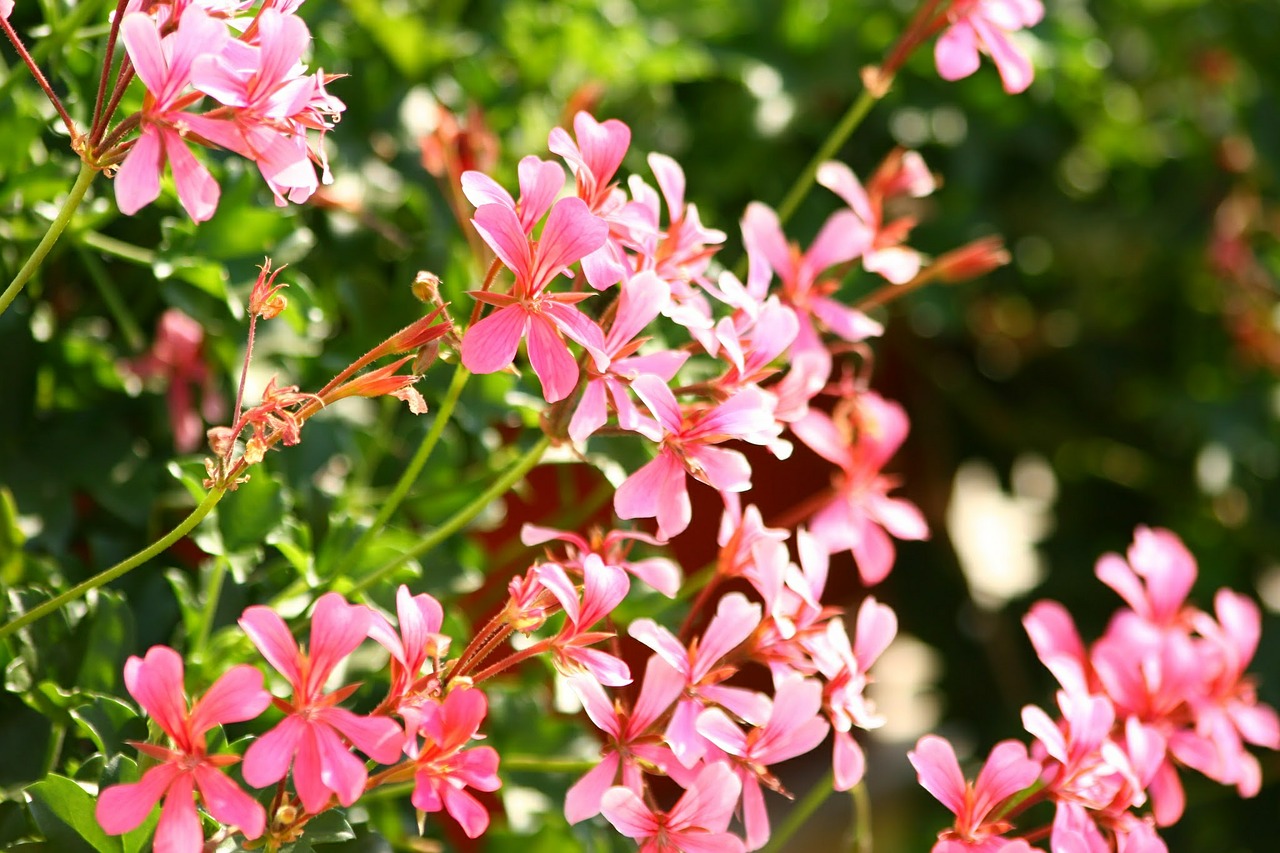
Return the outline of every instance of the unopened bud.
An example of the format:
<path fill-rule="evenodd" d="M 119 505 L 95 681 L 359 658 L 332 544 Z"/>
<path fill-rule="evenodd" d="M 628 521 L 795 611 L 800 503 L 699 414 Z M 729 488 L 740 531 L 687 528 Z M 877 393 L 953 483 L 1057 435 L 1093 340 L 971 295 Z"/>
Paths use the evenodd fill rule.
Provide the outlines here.
<path fill-rule="evenodd" d="M 440 349 L 439 340 L 430 342 L 419 349 L 412 366 L 412 372 L 416 375 L 424 375 L 439 355 Z"/>
<path fill-rule="evenodd" d="M 966 245 L 939 256 L 929 269 L 937 278 L 946 283 L 957 283 L 980 277 L 1010 262 L 1012 257 L 1004 246 L 1001 236 L 991 235 L 976 240 Z"/>
<path fill-rule="evenodd" d="M 229 426 L 217 426 L 209 429 L 206 434 L 210 448 L 216 456 L 224 458 L 228 457 L 234 445 L 236 435 Z"/>
<path fill-rule="evenodd" d="M 273 823 L 276 829 L 283 829 L 291 826 L 298 816 L 298 811 L 297 807 L 288 803 L 284 803 L 278 808 L 273 818 Z"/>
<path fill-rule="evenodd" d="M 437 305 L 441 302 L 439 291 L 441 280 L 436 274 L 428 271 L 419 271 L 415 276 L 412 286 L 412 292 L 419 301 L 431 305 Z"/>

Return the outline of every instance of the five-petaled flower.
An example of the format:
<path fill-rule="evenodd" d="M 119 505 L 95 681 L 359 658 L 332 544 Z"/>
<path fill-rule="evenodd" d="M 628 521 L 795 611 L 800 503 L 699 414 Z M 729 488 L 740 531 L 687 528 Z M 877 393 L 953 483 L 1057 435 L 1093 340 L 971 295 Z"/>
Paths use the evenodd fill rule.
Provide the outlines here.
<path fill-rule="evenodd" d="M 119 835 L 139 827 L 159 799 L 165 799 L 153 844 L 157 853 L 196 853 L 203 848 L 204 835 L 192 795 L 198 790 L 204 809 L 219 822 L 237 827 L 249 840 L 259 837 L 265 829 L 265 812 L 261 805 L 225 776 L 222 769 L 240 760 L 236 755 L 207 753 L 206 733 L 220 724 L 247 721 L 260 715 L 270 703 L 270 695 L 263 689 L 261 672 L 245 664 L 232 667 L 188 708 L 183 690 L 184 668 L 181 656 L 171 648 L 153 645 L 144 658 L 129 657 L 124 669 L 125 687 L 173 742 L 172 749 L 149 743 L 132 743 L 140 752 L 161 763 L 146 770 L 139 782 L 114 786 L 102 791 L 96 806 L 97 821 L 108 834 Z"/>

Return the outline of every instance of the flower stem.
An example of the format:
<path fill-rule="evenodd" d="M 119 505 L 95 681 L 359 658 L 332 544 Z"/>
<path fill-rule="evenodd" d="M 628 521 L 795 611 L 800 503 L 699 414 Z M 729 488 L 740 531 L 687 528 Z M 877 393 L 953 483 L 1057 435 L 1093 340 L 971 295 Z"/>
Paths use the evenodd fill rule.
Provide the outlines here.
<path fill-rule="evenodd" d="M 60 99 L 54 91 L 48 81 L 31 55 L 23 44 L 17 33 L 6 18 L 0 16 L 0 26 L 42 90 L 50 101 L 67 129 L 73 143 L 76 148 L 82 135 Z"/>
<path fill-rule="evenodd" d="M 365 590 L 408 561 L 425 555 L 480 514 L 491 502 L 504 494 L 539 462 L 551 443 L 550 437 L 544 436 L 535 444 L 482 493 L 443 523 L 425 536 L 418 544 L 395 557 L 351 586 L 350 591 L 354 593 Z"/>
<path fill-rule="evenodd" d="M 216 487 L 209 492 L 198 506 L 170 532 L 143 550 L 23 614 L 0 627 L 0 639 L 58 610 L 67 604 L 82 597 L 90 591 L 98 588 L 118 578 L 162 553 L 197 526 L 222 498 L 226 491 L 225 487 Z"/>
<path fill-rule="evenodd" d="M 872 806 L 865 778 L 857 783 L 849 792 L 853 800 L 854 810 L 851 829 L 853 853 L 872 853 L 873 849 L 872 822 Z"/>
<path fill-rule="evenodd" d="M 590 770 L 599 764 L 599 760 L 585 759 L 571 759 L 541 756 L 519 755 L 504 755 L 501 759 L 501 769 L 505 771 L 534 771 L 572 773 L 581 773 Z"/>
<path fill-rule="evenodd" d="M 810 790 L 808 794 L 790 812 L 786 820 L 770 838 L 769 842 L 760 853 L 778 853 L 786 848 L 786 844 L 793 834 L 805 824 L 813 814 L 832 793 L 834 777 L 832 771 L 828 771 Z"/>
<path fill-rule="evenodd" d="M 217 611 L 228 562 L 226 556 L 218 556 L 215 561 L 205 586 L 204 602 L 202 608 L 200 625 L 192 645 L 192 657 L 202 659 L 210 636 Z"/>
<path fill-rule="evenodd" d="M 371 524 L 348 551 L 345 559 L 339 569 L 337 574 L 343 574 L 345 569 L 354 563 L 399 507 L 416 481 L 438 442 L 471 375 L 462 365 L 458 364 L 440 407 L 430 428 L 390 494 L 382 503 L 378 513 Z"/>
<path fill-rule="evenodd" d="M 71 220 L 88 190 L 96 174 L 94 167 L 87 163 L 82 163 L 80 171 L 62 207 L 32 254 L 0 297 L 0 316 L 4 313 L 46 257 Z"/>
<path fill-rule="evenodd" d="M 817 152 L 799 176 L 781 203 L 777 212 L 780 222 L 785 224 L 795 212 L 814 183 L 819 166 L 833 157 L 865 117 L 878 98 L 876 94 L 864 87 L 861 93 L 823 143 Z"/>

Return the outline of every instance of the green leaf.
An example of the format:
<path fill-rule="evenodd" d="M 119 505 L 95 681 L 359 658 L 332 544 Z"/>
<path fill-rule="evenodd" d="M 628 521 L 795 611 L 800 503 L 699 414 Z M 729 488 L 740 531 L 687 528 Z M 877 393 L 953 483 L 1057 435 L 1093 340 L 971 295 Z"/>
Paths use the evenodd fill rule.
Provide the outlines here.
<path fill-rule="evenodd" d="M 111 696 L 100 695 L 93 697 L 91 702 L 72 709 L 70 713 L 80 729 L 90 738 L 104 755 L 109 757 L 121 753 L 125 748 L 126 737 L 136 740 L 146 739 L 146 729 L 135 709 L 124 701 Z"/>
<path fill-rule="evenodd" d="M 302 840 L 317 844 L 328 844 L 347 841 L 355 839 L 355 833 L 344 815 L 334 809 L 317 816 L 307 823 L 304 832 Z"/>
<path fill-rule="evenodd" d="M 26 538 L 18 524 L 18 511 L 16 503 L 10 490 L 6 487 L 0 487 L 0 581 L 8 585 L 19 583 L 23 576 L 23 546 Z"/>
<path fill-rule="evenodd" d="M 227 494 L 217 509 L 218 526 L 222 536 L 223 545 L 228 553 L 261 547 L 269 535 L 273 533 L 283 524 L 287 512 L 283 487 L 279 480 L 268 474 L 259 466 L 250 479 L 236 490 Z"/>
<path fill-rule="evenodd" d="M 105 853 L 123 853 L 120 840 L 105 833 L 94 816 L 95 799 L 77 783 L 63 776 L 51 774 L 45 779 L 26 788 L 30 801 L 30 811 L 41 831 L 56 848 L 67 853 L 90 849 Z"/>

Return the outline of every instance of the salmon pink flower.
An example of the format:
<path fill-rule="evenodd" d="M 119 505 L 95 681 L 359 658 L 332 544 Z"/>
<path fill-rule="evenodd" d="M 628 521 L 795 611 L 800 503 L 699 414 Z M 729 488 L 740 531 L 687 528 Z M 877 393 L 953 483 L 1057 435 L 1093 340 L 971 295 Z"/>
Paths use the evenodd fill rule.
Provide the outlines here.
<path fill-rule="evenodd" d="M 610 702 L 604 689 L 597 680 L 585 674 L 570 676 L 569 685 L 577 695 L 591 721 L 607 736 L 603 760 L 571 787 L 566 796 L 565 815 L 570 824 L 577 823 L 599 813 L 605 790 L 614 784 L 621 770 L 622 785 L 641 794 L 644 767 L 666 771 L 674 764 L 674 756 L 653 727 L 683 689 L 683 677 L 656 654 L 649 659 L 640 691 L 633 708 L 626 711 L 619 701 Z"/>
<path fill-rule="evenodd" d="M 549 403 L 566 397 L 578 383 L 579 369 L 563 338 L 567 337 L 585 347 L 601 371 L 608 365 L 602 332 L 594 322 L 573 305 L 587 296 L 580 293 L 547 294 L 546 288 L 565 268 L 604 243 L 608 231 L 604 222 L 592 215 L 580 199 L 566 198 L 553 205 L 536 245 L 532 245 L 514 209 L 501 204 L 486 204 L 477 209 L 472 223 L 506 266 L 516 275 L 512 293 L 472 292 L 473 297 L 498 309 L 467 330 L 462 341 L 462 363 L 474 373 L 491 373 L 511 365 L 522 338 L 527 338 L 528 356 Z"/>
<path fill-rule="evenodd" d="M 636 792 L 626 787 L 613 787 L 606 791 L 602 799 L 601 811 L 620 833 L 641 842 L 640 853 L 741 853 L 745 850 L 741 839 L 726 831 L 741 789 L 739 779 L 724 763 L 705 765 L 669 812 L 651 810 Z"/>
<path fill-rule="evenodd" d="M 515 212 L 526 234 L 531 234 L 537 224 L 548 211 L 563 187 L 565 180 L 564 169 L 558 164 L 542 160 L 534 156 L 527 156 L 518 163 L 518 178 L 521 196 L 517 202 L 500 184 L 478 170 L 463 173 L 461 180 L 462 189 L 468 200 L 477 208 L 490 204 L 499 204 Z"/>
<path fill-rule="evenodd" d="M 141 753 L 160 763 L 147 770 L 138 783 L 117 785 L 103 790 L 98 800 L 95 815 L 106 833 L 119 836 L 140 826 L 160 798 L 164 801 L 153 844 L 157 853 L 198 853 L 204 846 L 203 831 L 193 798 L 197 790 L 205 810 L 219 822 L 239 828 L 246 838 L 255 839 L 265 830 L 265 813 L 262 806 L 224 775 L 222 769 L 240 760 L 237 755 L 207 755 L 206 732 L 221 724 L 247 721 L 260 715 L 270 703 L 270 695 L 263 689 L 261 673 L 246 664 L 232 667 L 188 708 L 183 692 L 184 667 L 181 656 L 171 648 L 153 645 L 144 658 L 130 656 L 123 671 L 127 690 L 174 743 L 172 749 L 144 743 L 134 743 Z"/>
<path fill-rule="evenodd" d="M 777 436 L 778 430 L 772 412 L 772 400 L 756 386 L 748 386 L 712 409 L 683 410 L 666 383 L 656 376 L 646 375 L 635 378 L 630 385 L 658 421 L 637 429 L 650 438 L 662 441 L 658 456 L 630 476 L 616 491 L 614 505 L 619 518 L 657 517 L 660 537 L 667 539 L 684 531 L 691 519 L 692 512 L 685 475 L 690 475 L 723 493 L 744 491 L 750 488 L 750 465 L 740 452 L 714 446 L 734 438 L 768 446 Z"/>
<path fill-rule="evenodd" d="M 757 691 L 720 683 L 737 673 L 737 667 L 727 664 L 724 659 L 752 636 L 762 619 L 761 605 L 748 601 L 743 594 L 735 592 L 721 598 L 715 614 L 700 637 L 687 648 L 666 628 L 647 618 L 637 619 L 628 628 L 630 635 L 658 653 L 683 679 L 684 689 L 665 731 L 665 739 L 680 762 L 690 769 L 705 755 L 707 745 L 696 726 L 698 715 L 707 707 L 718 704 L 749 723 L 762 725 L 771 712 L 768 697 Z"/>
<path fill-rule="evenodd" d="M 980 65 L 979 53 L 985 53 L 992 58 L 1000 74 L 1005 91 L 1010 94 L 1021 93 L 1031 84 L 1034 72 L 1030 60 L 1017 49 L 1010 37 L 1011 33 L 1035 25 L 1043 18 L 1044 10 L 1041 0 L 959 0 L 951 4 L 946 16 L 952 23 L 939 38 L 935 46 L 935 61 L 939 75 L 945 80 L 952 81 L 972 75 Z"/>
<path fill-rule="evenodd" d="M 397 612 L 399 629 L 398 633 L 381 614 L 375 614 L 369 626 L 369 636 L 387 649 L 391 656 L 391 697 L 406 697 L 429 658 L 437 659 L 447 653 L 450 639 L 439 633 L 443 620 L 443 608 L 435 598 L 427 594 L 412 595 L 403 583 L 397 590 Z"/>
<path fill-rule="evenodd" d="M 653 545 L 659 544 L 655 538 L 640 531 L 626 530 L 592 531 L 589 539 L 578 534 L 525 523 L 521 530 L 521 542 L 529 547 L 558 539 L 568 544 L 564 554 L 553 558 L 553 562 L 579 573 L 583 572 L 585 557 L 592 554 L 598 555 L 604 564 L 619 567 L 670 598 L 675 598 L 681 581 L 681 568 L 668 558 L 656 557 L 632 560 L 627 557 L 632 542 L 638 541 Z"/>
<path fill-rule="evenodd" d="M 368 636 L 374 615 L 367 607 L 348 604 L 338 593 L 329 593 L 319 598 L 313 613 L 308 651 L 301 650 L 282 619 L 266 606 L 248 607 L 238 622 L 269 663 L 291 683 L 293 694 L 291 701 L 278 703 L 288 712 L 284 720 L 249 746 L 243 766 L 246 783 L 263 788 L 285 777 L 292 763 L 294 785 L 306 811 L 313 814 L 323 811 L 333 793 L 344 806 L 349 806 L 363 793 L 367 777 L 366 765 L 349 751 L 348 741 L 379 763 L 391 763 L 399 757 L 405 736 L 393 719 L 377 716 L 360 716 L 336 705 L 356 688 L 352 685 L 327 694 L 323 690 L 334 668 Z"/>
<path fill-rule="evenodd" d="M 932 853 L 1003 853 L 1028 852 L 1032 849 L 1025 841 L 1001 838 L 1011 827 L 1007 822 L 991 818 L 993 812 L 1012 796 L 1035 782 L 1040 773 L 1040 765 L 1028 757 L 1026 747 L 1014 740 L 1003 741 L 994 747 L 975 783 L 965 781 L 951 743 L 940 737 L 928 735 L 919 740 L 915 750 L 908 753 L 908 758 L 917 771 L 920 784 L 956 816 L 954 828 L 941 832 Z"/>
<path fill-rule="evenodd" d="M 422 706 L 423 716 L 405 749 L 414 766 L 414 789 L 410 800 L 417 809 L 429 813 L 445 810 L 459 823 L 469 838 L 476 838 L 487 829 L 489 822 L 488 810 L 466 788 L 489 792 L 497 790 L 501 784 L 497 774 L 499 755 L 492 747 L 462 748 L 477 736 L 478 729 L 487 712 L 487 701 L 483 692 L 475 689 L 456 689 L 449 692 L 442 702 L 430 701 Z"/>
<path fill-rule="evenodd" d="M 915 277 L 923 262 L 922 254 L 903 244 L 916 224 L 914 217 L 904 216 L 887 223 L 883 214 L 886 200 L 900 196 L 919 198 L 930 194 L 937 186 L 919 153 L 897 149 L 888 156 L 872 177 L 865 189 L 847 165 L 834 161 L 823 162 L 817 173 L 817 181 L 843 199 L 852 211 L 871 232 L 870 242 L 862 252 L 862 265 L 867 271 L 877 273 L 894 284 L 902 284 Z"/>
<path fill-rule="evenodd" d="M 764 725 L 745 732 L 719 708 L 705 710 L 697 719 L 697 731 L 726 754 L 742 786 L 744 823 L 748 850 L 759 849 L 768 841 L 770 830 L 761 784 L 781 791 L 781 783 L 767 770 L 769 766 L 808 752 L 820 744 L 829 730 L 828 724 L 819 714 L 822 702 L 822 687 L 818 680 L 795 678 L 778 685 L 769 717 Z"/>
<path fill-rule="evenodd" d="M 566 674 L 585 672 L 604 685 L 618 686 L 632 682 L 630 671 L 624 662 L 613 655 L 588 647 L 611 636 L 611 632 L 589 631 L 591 627 L 609 615 L 629 591 L 629 582 L 621 567 L 606 565 L 596 554 L 588 554 L 583 561 L 582 571 L 584 580 L 581 602 L 575 586 L 562 567 L 555 564 L 546 564 L 535 569 L 539 581 L 558 599 L 566 615 L 565 625 L 553 641 L 554 662 L 558 669 Z"/>
<path fill-rule="evenodd" d="M 928 537 L 928 527 L 919 510 L 908 501 L 888 496 L 897 483 L 880 471 L 904 440 L 909 426 L 906 414 L 899 405 L 865 390 L 839 409 L 840 423 L 814 408 L 790 426 L 797 437 L 817 453 L 841 468 L 835 483 L 836 496 L 815 514 L 810 531 L 833 553 L 849 549 L 854 557 L 864 584 L 873 585 L 886 578 L 895 561 L 895 549 L 890 535 L 903 540 L 918 540 Z M 841 431 L 852 427 L 853 436 Z"/>
<path fill-rule="evenodd" d="M 194 222 L 209 220 L 216 209 L 220 193 L 216 180 L 188 149 L 184 136 L 190 114 L 183 112 L 194 62 L 199 56 L 218 51 L 228 38 L 225 25 L 209 16 L 199 5 L 187 6 L 174 32 L 161 38 L 161 22 L 142 12 L 130 12 L 121 21 L 120 32 L 128 55 L 147 90 L 141 115 L 141 135 L 130 149 L 114 179 L 118 207 L 129 216 L 156 199 L 160 191 L 160 178 L 165 162 L 171 166 L 180 201 Z"/>

